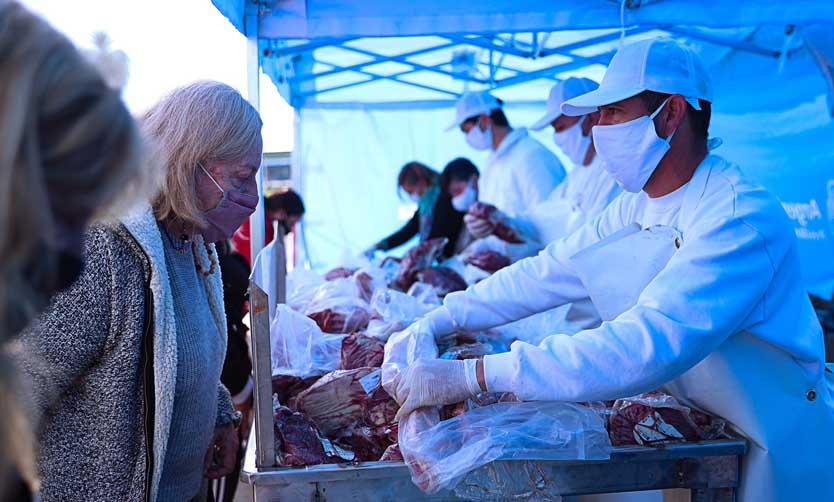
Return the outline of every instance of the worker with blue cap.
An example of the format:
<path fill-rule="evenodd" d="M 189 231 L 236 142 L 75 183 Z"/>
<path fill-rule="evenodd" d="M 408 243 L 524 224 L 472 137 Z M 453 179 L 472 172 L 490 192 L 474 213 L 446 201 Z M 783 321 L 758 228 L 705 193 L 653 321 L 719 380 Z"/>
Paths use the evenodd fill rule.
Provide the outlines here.
<path fill-rule="evenodd" d="M 607 171 L 625 191 L 598 216 L 567 237 L 551 244 L 537 256 L 519 262 L 462 292 L 448 294 L 442 306 L 388 341 L 385 356 L 414 337 L 440 336 L 459 329 L 478 331 L 590 296 L 606 323 L 570 336 L 554 333 L 537 346 L 516 340 L 507 353 L 486 356 L 480 361 L 419 360 L 404 369 L 383 365 L 383 384 L 402 405 L 400 417 L 418 408 L 459 402 L 478 392 L 514 392 L 521 400 L 590 401 L 615 399 L 661 388 L 681 401 L 727 420 L 733 431 L 748 440 L 748 452 L 741 461 L 741 502 L 834 501 L 834 407 L 832 375 L 825 365 L 822 332 L 802 282 L 797 243 L 791 224 L 777 199 L 742 173 L 739 167 L 708 151 L 712 88 L 701 60 L 690 48 L 674 40 L 659 37 L 623 46 L 613 58 L 598 89 L 564 102 L 561 110 L 568 115 L 583 115 L 599 109 L 601 119 L 592 131 L 595 148 Z"/>

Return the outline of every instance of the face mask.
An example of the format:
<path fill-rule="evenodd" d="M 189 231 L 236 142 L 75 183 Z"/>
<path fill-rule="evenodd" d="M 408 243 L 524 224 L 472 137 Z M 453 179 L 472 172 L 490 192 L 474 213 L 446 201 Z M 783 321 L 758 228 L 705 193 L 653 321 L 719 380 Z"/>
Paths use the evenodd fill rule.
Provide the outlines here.
<path fill-rule="evenodd" d="M 668 150 L 675 131 L 666 139 L 658 137 L 653 120 L 666 104 L 667 100 L 650 116 L 642 116 L 630 121 L 614 125 L 594 126 L 592 130 L 595 149 L 604 163 L 604 167 L 624 190 L 635 193 L 641 191 Z"/>
<path fill-rule="evenodd" d="M 571 161 L 577 166 L 582 166 L 587 152 L 591 142 L 591 135 L 583 135 L 582 130 L 582 119 L 575 124 L 562 132 L 554 132 L 553 138 L 554 142 Z"/>
<path fill-rule="evenodd" d="M 246 219 L 254 212 L 258 202 L 258 197 L 235 190 L 225 191 L 205 169 L 202 165 L 198 164 L 200 168 L 223 194 L 221 199 L 216 207 L 204 213 L 209 226 L 201 232 L 206 242 L 216 242 L 229 238 Z"/>
<path fill-rule="evenodd" d="M 478 196 L 478 192 L 470 183 L 462 193 L 452 198 L 451 202 L 454 209 L 460 212 L 467 212 L 471 205 L 477 201 Z"/>
<path fill-rule="evenodd" d="M 491 148 L 492 144 L 492 139 L 491 126 L 482 131 L 476 122 L 466 135 L 466 141 L 471 147 L 477 150 L 485 150 Z"/>
<path fill-rule="evenodd" d="M 409 198 L 415 203 L 419 203 L 421 197 L 422 196 L 415 192 L 409 194 Z"/>

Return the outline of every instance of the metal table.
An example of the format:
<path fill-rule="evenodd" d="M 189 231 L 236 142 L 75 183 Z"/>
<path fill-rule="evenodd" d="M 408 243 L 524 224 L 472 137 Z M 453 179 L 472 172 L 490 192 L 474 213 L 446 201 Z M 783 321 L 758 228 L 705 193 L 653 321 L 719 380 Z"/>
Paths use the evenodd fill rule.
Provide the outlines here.
<path fill-rule="evenodd" d="M 670 445 L 664 448 L 629 447 L 615 448 L 608 461 L 497 461 L 475 470 L 463 478 L 454 492 L 445 491 L 429 497 L 412 484 L 409 469 L 403 463 L 379 462 L 288 468 L 276 467 L 272 407 L 269 299 L 257 285 L 250 284 L 250 313 L 255 389 L 254 393 L 255 419 L 247 450 L 238 494 L 242 500 L 304 502 L 308 501 L 345 500 L 366 502 L 387 501 L 458 501 L 461 490 L 470 498 L 485 500 L 529 499 L 550 500 L 563 496 L 681 488 L 691 489 L 692 502 L 733 501 L 739 484 L 741 458 L 747 447 L 743 440 L 728 440 Z"/>
<path fill-rule="evenodd" d="M 748 447 L 742 439 L 670 445 L 664 448 L 626 447 L 615 448 L 609 461 L 498 461 L 473 471 L 462 480 L 458 488 L 465 487 L 477 499 L 507 500 L 511 498 L 548 499 L 558 494 L 562 496 L 679 488 L 691 489 L 691 502 L 734 501 L 739 481 L 741 457 Z M 328 465 L 299 468 L 257 468 L 255 464 L 254 436 L 246 456 L 239 490 L 248 492 L 254 501 L 324 501 L 328 500 L 385 501 L 437 501 L 462 500 L 451 491 L 445 491 L 433 496 L 426 495 L 411 483 L 409 469 L 402 463 L 374 462 L 351 465 Z M 491 498 L 482 491 L 484 480 L 490 480 Z"/>

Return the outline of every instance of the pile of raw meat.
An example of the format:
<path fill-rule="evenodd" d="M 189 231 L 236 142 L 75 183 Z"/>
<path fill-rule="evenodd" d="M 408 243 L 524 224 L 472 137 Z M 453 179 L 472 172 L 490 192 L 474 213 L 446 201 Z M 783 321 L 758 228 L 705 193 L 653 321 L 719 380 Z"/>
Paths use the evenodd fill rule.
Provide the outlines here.
<path fill-rule="evenodd" d="M 444 294 L 466 288 L 466 282 L 453 270 L 436 265 L 436 259 L 445 244 L 445 239 L 433 239 L 416 246 L 398 262 L 388 260 L 378 267 L 332 269 L 324 277 L 298 270 L 289 277 L 287 305 L 279 305 L 271 327 L 275 446 L 278 465 L 290 466 L 405 459 L 421 488 L 438 489 L 438 478 L 431 451 L 425 450 L 427 430 L 453 431 L 466 437 L 456 424 L 466 427 L 468 412 L 492 406 L 505 419 L 491 419 L 488 411 L 478 412 L 490 425 L 501 426 L 501 420 L 520 420 L 517 413 L 513 415 L 512 407 L 520 404 L 514 395 L 485 393 L 460 403 L 433 410 L 419 410 L 398 423 L 393 422 L 399 406 L 381 386 L 387 377 L 382 367 L 387 340 L 436 307 Z M 673 441 L 712 439 L 723 434 L 723 422 L 681 405 L 672 397 L 658 392 L 606 403 L 591 403 L 578 407 L 599 418 L 599 428 L 613 445 L 655 445 Z M 458 332 L 439 341 L 426 340 L 420 356 L 448 359 L 473 359 L 508 351 L 513 339 L 493 331 L 476 333 Z M 498 256 L 482 256 L 484 269 L 497 269 L 503 266 Z M 554 427 L 551 420 L 524 420 L 524 427 Z M 404 353 L 400 360 L 404 366 L 412 362 Z M 545 413 L 550 405 L 542 404 L 541 413 Z M 409 437 L 422 439 L 409 445 Z M 535 438 L 537 430 L 527 431 Z M 480 440 L 491 441 L 489 434 Z M 411 343 L 410 354 L 416 350 Z"/>
<path fill-rule="evenodd" d="M 393 421 L 399 406 L 382 387 L 380 382 L 385 343 L 391 334 L 401 331 L 417 319 L 438 306 L 444 294 L 466 288 L 466 282 L 453 270 L 435 265 L 446 239 L 433 239 L 418 245 L 397 262 L 389 261 L 384 267 L 336 268 L 321 277 L 303 271 L 289 278 L 287 305 L 279 305 L 271 327 L 275 443 L 278 465 L 293 466 L 331 463 L 387 460 L 403 460 L 398 448 L 398 425 Z M 495 334 L 475 334 L 463 333 L 448 338 L 441 357 L 452 359 L 471 358 L 508 350 L 508 345 Z"/>

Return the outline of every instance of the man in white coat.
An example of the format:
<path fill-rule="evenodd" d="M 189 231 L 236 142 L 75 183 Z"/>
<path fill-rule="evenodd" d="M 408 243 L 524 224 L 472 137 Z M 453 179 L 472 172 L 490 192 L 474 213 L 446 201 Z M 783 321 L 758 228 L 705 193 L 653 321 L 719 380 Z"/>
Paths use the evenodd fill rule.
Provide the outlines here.
<path fill-rule="evenodd" d="M 461 327 L 478 331 L 590 295 L 606 322 L 599 327 L 569 336 L 554 334 L 537 346 L 515 341 L 509 353 L 487 356 L 480 362 L 421 360 L 385 382 L 402 406 L 401 416 L 421 407 L 457 402 L 482 390 L 515 392 L 523 400 L 593 401 L 628 396 L 661 387 L 683 401 L 727 420 L 734 430 L 748 439 L 749 451 L 742 463 L 741 501 L 834 500 L 834 401 L 827 386 L 832 376 L 825 368 L 822 332 L 802 284 L 796 240 L 784 211 L 772 195 L 743 176 L 738 167 L 708 152 L 707 135 L 712 99 L 708 78 L 700 60 L 691 50 L 670 39 L 651 39 L 622 47 L 612 60 L 599 89 L 564 103 L 562 111 L 576 116 L 598 108 L 602 118 L 593 131 L 595 146 L 609 172 L 627 192 L 615 200 L 601 215 L 566 238 L 552 243 L 537 256 L 514 264 L 464 292 L 449 294 L 442 306 L 404 332 L 392 336 L 385 351 L 418 333 L 444 334 Z"/>
<path fill-rule="evenodd" d="M 466 92 L 456 103 L 456 120 L 447 130 L 458 127 L 466 136 L 467 144 L 478 150 L 491 150 L 487 165 L 479 178 L 479 199 L 500 208 L 508 214 L 515 215 L 544 200 L 565 177 L 565 170 L 556 156 L 539 142 L 529 136 L 525 128 L 512 129 L 502 109 L 502 102 L 486 92 Z"/>

